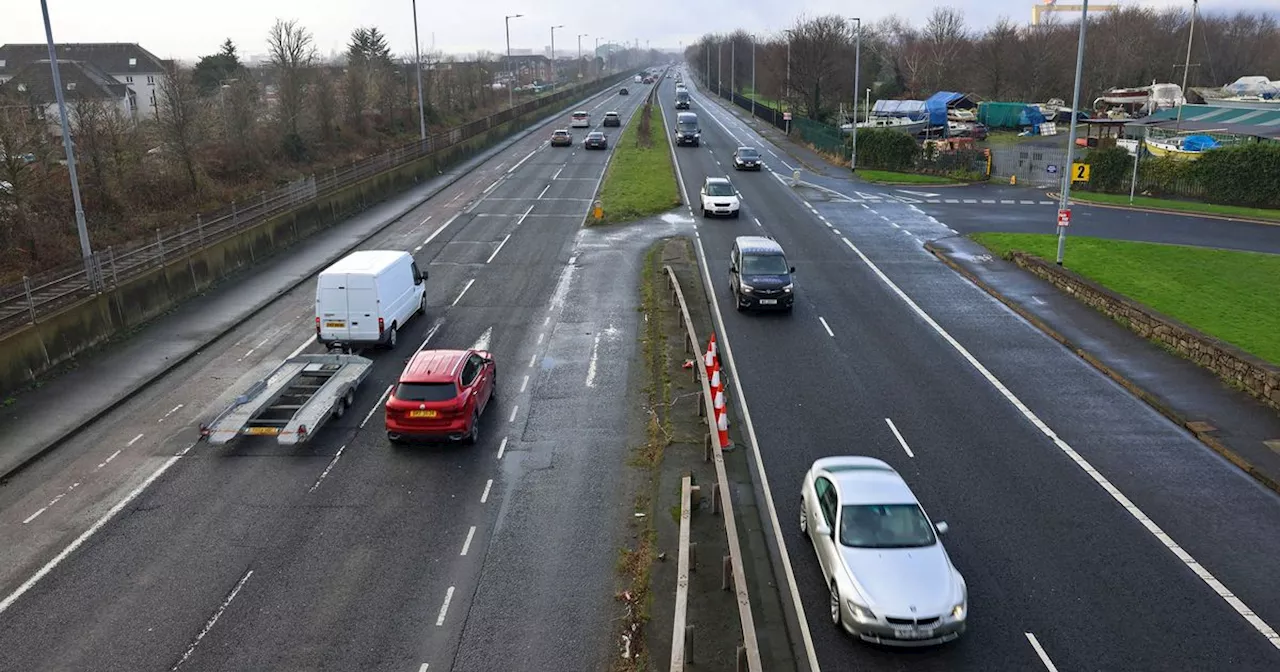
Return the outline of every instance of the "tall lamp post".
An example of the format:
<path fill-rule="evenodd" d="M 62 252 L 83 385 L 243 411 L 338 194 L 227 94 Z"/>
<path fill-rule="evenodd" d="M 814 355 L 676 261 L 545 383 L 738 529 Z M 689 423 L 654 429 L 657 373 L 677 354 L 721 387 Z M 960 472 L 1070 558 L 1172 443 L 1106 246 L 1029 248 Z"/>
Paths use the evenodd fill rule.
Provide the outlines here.
<path fill-rule="evenodd" d="M 787 37 L 787 58 L 785 99 L 786 101 L 786 112 L 792 113 L 791 97 L 792 93 L 790 81 L 791 77 L 791 45 L 793 34 L 793 30 L 785 30 Z M 786 132 L 789 136 L 790 120 L 786 120 Z"/>
<path fill-rule="evenodd" d="M 859 77 L 860 73 L 860 50 L 861 28 L 861 21 L 859 17 L 854 17 L 850 20 L 857 22 L 856 42 L 855 51 L 855 66 L 853 96 L 853 111 L 851 151 L 851 171 L 856 171 L 856 156 L 858 119 L 857 116 L 856 94 L 860 87 Z"/>
<path fill-rule="evenodd" d="M 514 107 L 514 89 L 516 77 L 516 71 L 511 58 L 511 53 L 509 27 L 510 19 L 523 17 L 522 14 L 505 16 L 507 57 L 508 72 L 510 79 L 508 83 L 509 99 L 509 107 Z"/>
<path fill-rule="evenodd" d="M 556 26 L 551 26 L 551 62 L 552 90 L 554 91 L 558 82 L 558 71 L 555 50 L 555 30 L 564 27 L 564 25 L 558 25 Z"/>
<path fill-rule="evenodd" d="M 1062 266 L 1064 258 L 1067 226 L 1070 218 L 1069 200 L 1073 174 L 1072 166 L 1077 134 L 1078 109 L 1081 85 L 1086 36 L 1088 0 L 1083 0 L 1078 42 L 1078 48 L 1069 134 L 1066 163 L 1068 169 L 1063 172 L 1063 183 L 1057 223 L 1058 237 L 1056 260 L 1057 265 Z"/>
<path fill-rule="evenodd" d="M 589 35 L 584 33 L 578 35 L 578 53 L 579 75 L 578 79 L 580 80 L 583 78 L 582 69 L 582 55 L 581 38 Z"/>
<path fill-rule="evenodd" d="M 721 90 L 722 84 L 722 65 L 723 45 L 723 41 L 718 42 L 717 65 L 717 96 L 722 96 Z"/>
<path fill-rule="evenodd" d="M 416 8 L 416 0 L 412 0 L 415 43 L 415 58 L 417 82 L 417 93 L 419 109 L 420 123 L 420 140 L 426 140 L 425 113 L 422 80 L 421 58 L 420 53 L 420 46 Z"/>
<path fill-rule="evenodd" d="M 94 270 L 93 255 L 87 230 L 87 225 L 80 194 L 75 158 L 56 52 L 46 0 L 41 0 L 43 16 L 52 73 L 53 84 L 59 111 L 63 145 L 67 160 L 69 177 L 71 185 L 79 239 L 83 261 L 85 265 L 86 281 L 91 291 L 101 288 Z"/>
<path fill-rule="evenodd" d="M 754 119 L 755 115 L 756 89 L 756 44 L 757 40 L 755 35 L 752 33 L 752 59 L 751 82 L 752 93 L 751 100 L 751 113 Z"/>
<path fill-rule="evenodd" d="M 593 67 L 599 57 L 599 45 L 601 38 L 596 36 L 594 49 L 592 54 L 593 58 Z M 597 79 L 603 75 L 603 61 L 601 67 L 596 70 L 596 77 Z"/>

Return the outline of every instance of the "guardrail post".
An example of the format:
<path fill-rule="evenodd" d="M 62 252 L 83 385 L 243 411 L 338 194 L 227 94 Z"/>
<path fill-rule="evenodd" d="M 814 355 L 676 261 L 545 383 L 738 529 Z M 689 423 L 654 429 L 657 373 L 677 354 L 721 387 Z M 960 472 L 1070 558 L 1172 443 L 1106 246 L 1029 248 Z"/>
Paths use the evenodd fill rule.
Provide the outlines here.
<path fill-rule="evenodd" d="M 165 262 L 164 261 L 164 250 L 163 239 L 160 228 L 156 228 L 157 243 L 159 251 L 160 264 L 163 266 Z"/>
<path fill-rule="evenodd" d="M 684 661 L 686 665 L 694 662 L 693 650 L 690 644 L 694 627 L 693 625 L 686 625 L 683 634 Z M 690 549 L 692 552 L 692 543 Z"/>
<path fill-rule="evenodd" d="M 199 243 L 202 247 L 204 243 L 203 232 L 202 215 L 198 212 L 196 216 L 197 224 L 197 230 Z"/>
<path fill-rule="evenodd" d="M 233 199 L 231 205 L 233 224 L 233 229 L 238 229 L 239 227 L 237 204 Z"/>
<path fill-rule="evenodd" d="M 713 515 L 718 515 L 721 510 L 721 502 L 722 492 L 720 488 L 720 484 L 718 482 L 712 484 L 712 511 Z"/>
<path fill-rule="evenodd" d="M 30 282 L 28 276 L 24 275 L 23 277 L 24 291 L 25 297 L 27 301 L 31 322 L 34 323 L 36 318 L 34 307 L 34 302 L 31 290 Z"/>
<path fill-rule="evenodd" d="M 722 557 L 722 590 L 727 591 L 731 590 L 733 580 L 732 557 L 731 555 L 726 555 Z"/>
<path fill-rule="evenodd" d="M 118 285 L 118 280 L 116 264 L 115 263 L 113 246 L 109 246 L 107 251 L 108 253 L 109 262 L 111 269 L 112 285 L 114 286 Z"/>
<path fill-rule="evenodd" d="M 743 672 L 748 670 L 747 654 L 745 646 L 738 645 L 736 650 L 737 656 L 736 668 L 737 672 Z"/>
<path fill-rule="evenodd" d="M 713 447 L 712 443 L 714 439 L 712 434 L 708 433 L 707 432 L 704 443 L 704 462 L 709 463 L 713 460 Z"/>

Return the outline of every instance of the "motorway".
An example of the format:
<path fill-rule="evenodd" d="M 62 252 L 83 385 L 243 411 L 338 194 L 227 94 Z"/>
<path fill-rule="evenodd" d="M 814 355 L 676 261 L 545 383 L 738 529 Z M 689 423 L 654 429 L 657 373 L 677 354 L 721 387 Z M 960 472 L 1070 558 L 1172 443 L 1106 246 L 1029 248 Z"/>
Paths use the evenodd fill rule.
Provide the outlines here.
<path fill-rule="evenodd" d="M 293 449 L 254 439 L 220 448 L 195 442 L 197 422 L 208 419 L 257 374 L 293 352 L 320 352 L 313 338 L 314 284 L 305 283 L 18 475 L 0 491 L 0 670 L 376 670 L 471 670 L 526 669 L 600 669 L 615 655 L 615 561 L 630 517 L 629 496 L 618 484 L 626 462 L 630 363 L 639 329 L 635 285 L 641 253 L 651 239 L 689 229 L 686 221 L 639 231 L 587 231 L 581 227 L 612 150 L 584 152 L 578 128 L 573 148 L 550 148 L 545 141 L 567 118 L 529 135 L 476 170 L 394 223 L 361 248 L 410 250 L 429 273 L 428 313 L 403 326 L 395 351 L 365 353 L 376 361 L 349 414 L 327 425 L 311 443 Z M 408 357 L 419 347 L 472 348 L 490 349 L 498 360 L 498 401 L 485 413 L 479 446 L 391 448 L 381 427 L 380 403 Z M 630 84 L 632 95 L 620 98 L 614 89 L 586 102 L 595 122 L 616 109 L 627 123 L 650 88 Z M 622 129 L 603 129 L 615 141 Z"/>
<path fill-rule="evenodd" d="M 825 670 L 1280 670 L 1280 579 L 1271 568 L 1280 550 L 1280 523 L 1280 499 L 923 250 L 923 242 L 956 234 L 947 210 L 933 216 L 902 200 L 833 198 L 829 191 L 865 186 L 789 187 L 786 157 L 686 79 L 701 123 L 703 147 L 673 147 L 684 188 L 695 200 L 704 177 L 728 175 L 743 197 L 740 220 L 698 220 L 698 240 L 717 307 L 720 342 L 737 385 L 734 400 L 773 508 L 765 526 L 778 536 L 787 560 L 778 559 L 778 585 L 804 613 L 792 636 L 798 649 Z M 862 454 L 884 459 L 900 470 L 933 518 L 951 524 L 944 542 L 969 588 L 969 630 L 959 641 L 934 649 L 904 652 L 864 645 L 836 630 L 827 617 L 828 592 L 809 543 L 798 531 L 800 481 L 814 459 L 835 454 Z M 755 315 L 733 311 L 728 286 L 728 253 L 735 235 L 770 234 L 784 247 L 796 268 L 796 307 L 792 315 Z M 769 170 L 734 174 L 730 157 L 738 144 L 759 146 Z M 674 126 L 673 84 L 667 79 L 660 92 L 668 127 Z M 996 208 L 979 205 L 971 210 L 991 217 Z"/>

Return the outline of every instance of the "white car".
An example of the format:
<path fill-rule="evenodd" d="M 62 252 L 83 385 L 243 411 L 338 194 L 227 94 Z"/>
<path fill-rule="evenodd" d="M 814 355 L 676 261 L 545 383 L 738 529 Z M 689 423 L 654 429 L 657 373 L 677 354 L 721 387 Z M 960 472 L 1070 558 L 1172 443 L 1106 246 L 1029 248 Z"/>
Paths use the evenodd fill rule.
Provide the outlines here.
<path fill-rule="evenodd" d="M 740 214 L 740 200 L 738 194 L 733 186 L 727 178 L 719 177 L 707 177 L 700 192 L 701 208 L 703 217 L 709 217 L 713 215 L 723 215 L 738 218 Z"/>
<path fill-rule="evenodd" d="M 966 628 L 968 586 L 952 564 L 938 536 L 948 531 L 945 522 L 932 523 L 901 476 L 885 462 L 871 457 L 838 456 L 816 460 L 803 479 L 799 527 L 812 543 L 829 590 L 829 615 L 834 625 L 861 639 L 875 644 L 914 647 L 941 644 L 958 638 Z"/>

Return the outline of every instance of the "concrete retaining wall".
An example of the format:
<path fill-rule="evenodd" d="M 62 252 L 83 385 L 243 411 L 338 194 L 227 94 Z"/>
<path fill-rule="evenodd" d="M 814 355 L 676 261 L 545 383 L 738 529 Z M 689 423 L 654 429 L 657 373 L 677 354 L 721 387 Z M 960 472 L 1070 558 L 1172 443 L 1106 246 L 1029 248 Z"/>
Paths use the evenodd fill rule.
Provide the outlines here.
<path fill-rule="evenodd" d="M 1028 254 L 1014 251 L 1009 258 L 1020 267 L 1046 280 L 1065 292 L 1109 316 L 1143 337 L 1154 341 L 1216 374 L 1225 381 L 1245 391 L 1273 408 L 1280 410 L 1280 369 L 1232 345 L 1207 335 L 1116 293 L 1075 273 Z"/>
<path fill-rule="evenodd" d="M 181 257 L 174 257 L 153 271 L 134 278 L 109 291 L 82 300 L 6 335 L 0 343 L 0 396 L 33 384 L 39 377 L 80 354 L 141 326 L 191 297 L 347 217 L 406 190 L 497 143 L 566 103 L 558 100 L 451 147 L 371 177 L 284 214 L 276 216 L 220 242 Z M 582 93 L 587 96 L 611 84 L 601 83 L 600 89 Z"/>

